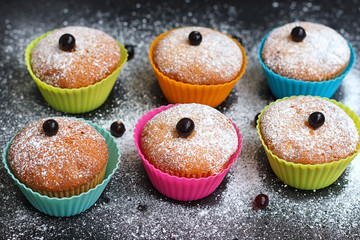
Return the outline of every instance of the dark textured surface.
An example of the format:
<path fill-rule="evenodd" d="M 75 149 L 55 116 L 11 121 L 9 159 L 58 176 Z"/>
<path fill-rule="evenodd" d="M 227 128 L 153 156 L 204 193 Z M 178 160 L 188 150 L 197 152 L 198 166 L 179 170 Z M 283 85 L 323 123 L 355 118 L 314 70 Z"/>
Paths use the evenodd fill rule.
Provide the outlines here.
<path fill-rule="evenodd" d="M 319 191 L 301 191 L 284 185 L 273 173 L 269 165 L 253 124 L 254 116 L 275 99 L 271 94 L 257 58 L 257 49 L 262 37 L 274 27 L 296 20 L 312 21 L 328 25 L 343 35 L 352 44 L 358 56 L 360 48 L 360 30 L 359 26 L 360 2 L 356 0 L 350 1 L 309 1 L 301 2 L 279 1 L 186 1 L 6 1 L 0 9 L 0 118 L 0 149 L 24 126 L 38 119 L 50 116 L 70 116 L 50 108 L 42 97 L 26 68 L 23 56 L 27 44 L 39 35 L 56 28 L 69 25 L 80 25 L 96 28 L 109 34 L 123 44 L 135 45 L 135 57 L 125 65 L 107 101 L 100 108 L 89 113 L 71 116 L 82 117 L 108 129 L 113 121 L 122 120 L 127 129 L 123 137 L 117 139 L 122 154 L 120 166 L 99 200 L 88 210 L 74 217 L 62 218 L 50 217 L 39 212 L 29 204 L 1 164 L 0 169 L 0 239 L 245 239 L 292 239 L 360 239 L 360 208 L 359 199 L 360 162 L 357 157 L 333 185 Z M 138 119 L 148 111 L 167 103 L 161 92 L 149 62 L 147 52 L 151 42 L 157 35 L 172 28 L 187 25 L 199 25 L 213 28 L 241 38 L 248 56 L 248 65 L 245 73 L 227 99 L 218 109 L 234 121 L 243 135 L 244 146 L 239 157 L 217 190 L 205 199 L 192 202 L 180 202 L 171 200 L 158 193 L 149 182 L 133 142 L 133 129 Z M 360 114 L 360 76 L 359 59 L 333 97 Z M 251 202 L 259 192 L 269 195 L 269 207 L 260 211 L 253 210 Z"/>

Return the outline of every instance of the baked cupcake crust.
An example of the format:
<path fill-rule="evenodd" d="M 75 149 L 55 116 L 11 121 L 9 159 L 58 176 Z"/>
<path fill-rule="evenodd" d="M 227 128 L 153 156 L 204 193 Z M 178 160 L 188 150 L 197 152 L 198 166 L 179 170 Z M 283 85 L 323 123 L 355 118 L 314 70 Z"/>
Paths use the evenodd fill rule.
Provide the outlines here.
<path fill-rule="evenodd" d="M 120 49 L 115 40 L 110 36 L 98 30 L 85 27 L 70 26 L 56 30 L 39 41 L 31 52 L 31 63 L 32 69 L 36 76 L 44 82 L 52 86 L 71 89 L 85 87 L 95 84 L 108 76 L 117 68 L 120 62 Z M 67 32 L 75 37 L 76 45 L 73 51 L 64 51 L 59 48 L 59 38 Z"/>
<path fill-rule="evenodd" d="M 215 109 L 205 105 L 197 104 L 181 104 L 170 108 L 158 114 L 146 123 L 142 132 L 141 141 L 142 152 L 147 160 L 157 168 L 164 172 L 181 177 L 205 177 L 219 173 L 227 166 L 228 162 L 236 151 L 238 146 L 238 141 L 236 131 L 230 120 L 224 115 Z M 176 131 L 176 125 L 178 121 L 184 117 L 191 118 L 195 124 L 195 128 L 192 134 L 188 138 L 180 137 Z"/>
<path fill-rule="evenodd" d="M 46 136 L 42 129 L 43 122 L 48 119 L 39 120 L 29 125 L 20 131 L 11 142 L 8 153 L 8 161 L 10 168 L 17 179 L 29 187 L 36 191 L 42 191 L 57 192 L 70 190 L 78 188 L 88 183 L 99 175 L 106 167 L 108 156 L 108 149 L 104 138 L 89 124 L 77 119 L 61 117 L 50 118 L 57 121 L 59 126 L 58 132 L 53 136 Z"/>
<path fill-rule="evenodd" d="M 202 85 L 217 84 L 225 83 L 234 80 L 240 71 L 243 63 L 243 58 L 241 50 L 235 40 L 228 36 L 218 31 L 202 27 L 184 27 L 169 31 L 163 38 L 159 40 L 153 51 L 153 61 L 156 67 L 165 75 L 174 80 L 186 83 Z M 200 32 L 202 36 L 202 40 L 200 44 L 196 46 L 191 45 L 188 39 L 189 35 L 192 31 L 196 31 Z"/>
<path fill-rule="evenodd" d="M 307 96 L 299 96 L 276 102 L 269 107 L 262 115 L 260 121 L 260 129 L 261 135 L 266 145 L 273 154 L 280 158 L 290 162 L 305 164 L 321 164 L 335 161 L 347 158 L 356 152 L 359 144 L 359 136 L 354 122 L 341 108 L 330 102 L 322 98 Z M 322 112 L 325 117 L 325 124 L 315 130 L 309 125 L 308 120 L 310 114 L 317 111 Z"/>
<path fill-rule="evenodd" d="M 331 79 L 341 75 L 347 66 L 350 60 L 350 49 L 345 39 L 338 33 L 334 30 L 326 26 L 320 24 L 308 22 L 292 22 L 284 25 L 273 30 L 266 38 L 261 54 L 262 59 L 265 65 L 274 72 L 282 76 L 293 79 L 307 81 L 322 81 Z M 305 29 L 306 37 L 300 42 L 293 41 L 291 37 L 291 31 L 295 26 L 300 26 Z"/>

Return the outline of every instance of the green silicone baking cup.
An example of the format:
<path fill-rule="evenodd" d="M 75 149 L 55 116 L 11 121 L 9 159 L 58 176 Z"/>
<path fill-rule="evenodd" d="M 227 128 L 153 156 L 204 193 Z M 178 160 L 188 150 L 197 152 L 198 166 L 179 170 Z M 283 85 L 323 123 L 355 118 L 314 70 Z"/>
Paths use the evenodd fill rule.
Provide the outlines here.
<path fill-rule="evenodd" d="M 40 80 L 34 73 L 31 66 L 31 53 L 36 44 L 43 38 L 50 34 L 53 30 L 37 38 L 30 43 L 25 50 L 25 60 L 28 71 L 36 83 L 43 97 L 50 106 L 60 111 L 74 114 L 77 113 L 83 113 L 91 111 L 97 108 L 103 104 L 109 95 L 123 66 L 127 60 L 128 55 L 125 47 L 118 42 L 116 43 L 119 45 L 121 57 L 120 62 L 118 66 L 112 74 L 95 84 L 86 87 L 71 89 L 67 89 L 51 86 Z"/>
<path fill-rule="evenodd" d="M 308 190 L 314 190 L 324 188 L 330 185 L 336 181 L 344 171 L 351 161 L 356 157 L 360 150 L 360 143 L 358 146 L 358 150 L 352 155 L 344 159 L 328 163 L 312 165 L 310 164 L 300 164 L 289 162 L 274 155 L 267 147 L 262 137 L 260 130 L 260 120 L 263 114 L 274 102 L 263 109 L 257 121 L 257 131 L 267 156 L 272 169 L 279 179 L 288 185 L 299 189 Z M 343 109 L 354 122 L 359 134 L 360 132 L 360 121 L 358 116 L 346 106 L 341 103 L 334 100 L 322 97 L 322 99 L 329 101 Z M 283 101 L 292 97 L 286 97 L 276 101 Z"/>
<path fill-rule="evenodd" d="M 93 188 L 88 191 L 75 196 L 62 198 L 50 197 L 40 194 L 27 187 L 16 178 L 11 171 L 8 164 L 7 159 L 8 150 L 11 143 L 10 140 L 4 150 L 3 157 L 3 162 L 8 172 L 17 185 L 28 200 L 35 208 L 44 213 L 52 216 L 63 217 L 76 215 L 90 208 L 98 199 L 113 175 L 117 169 L 120 162 L 120 151 L 114 138 L 109 133 L 109 132 L 93 123 L 80 119 L 81 120 L 90 124 L 103 136 L 108 146 L 109 154 L 104 180 L 94 188 Z"/>

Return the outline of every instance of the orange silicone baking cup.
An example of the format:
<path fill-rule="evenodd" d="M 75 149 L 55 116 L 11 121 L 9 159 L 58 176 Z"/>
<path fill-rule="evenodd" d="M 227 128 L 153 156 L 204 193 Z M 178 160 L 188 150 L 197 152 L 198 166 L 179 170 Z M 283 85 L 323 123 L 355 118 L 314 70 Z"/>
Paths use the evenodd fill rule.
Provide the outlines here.
<path fill-rule="evenodd" d="M 162 91 L 167 100 L 171 103 L 197 103 L 204 104 L 208 105 L 212 107 L 216 107 L 220 105 L 227 97 L 237 82 L 245 72 L 247 60 L 246 59 L 246 54 L 242 46 L 234 39 L 228 36 L 235 41 L 241 50 L 243 57 L 243 61 L 242 66 L 240 70 L 235 79 L 229 82 L 223 84 L 205 85 L 199 85 L 180 82 L 170 78 L 162 73 L 157 67 L 153 61 L 153 52 L 159 40 L 160 40 L 165 36 L 175 29 L 173 29 L 158 36 L 152 43 L 149 50 L 149 54 L 150 62 L 154 70 L 155 74 L 157 78 Z"/>

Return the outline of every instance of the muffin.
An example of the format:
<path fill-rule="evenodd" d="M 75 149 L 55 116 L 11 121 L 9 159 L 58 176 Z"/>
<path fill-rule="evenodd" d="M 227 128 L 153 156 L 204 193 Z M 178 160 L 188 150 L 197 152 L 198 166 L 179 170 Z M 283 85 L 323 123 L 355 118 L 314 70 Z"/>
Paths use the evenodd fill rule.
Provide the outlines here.
<path fill-rule="evenodd" d="M 169 102 L 174 103 L 199 103 L 208 105 L 215 107 L 221 104 L 226 98 L 244 72 L 246 67 L 246 55 L 241 45 L 234 39 L 218 31 L 212 29 L 201 27 L 182 27 L 165 32 L 156 38 L 151 45 L 149 52 L 150 61 L 157 77 L 163 93 Z"/>
<path fill-rule="evenodd" d="M 354 52 L 349 43 L 339 34 L 334 30 L 326 26 L 320 24 L 308 22 L 295 22 L 286 24 L 271 31 L 263 40 L 260 46 L 259 53 L 259 59 L 264 70 L 271 90 L 276 97 L 281 98 L 286 96 L 299 95 L 316 95 L 324 97 L 331 97 L 335 92 L 343 79 L 353 65 L 355 56 Z"/>
<path fill-rule="evenodd" d="M 358 116 L 352 111 L 340 103 L 324 98 L 309 96 L 293 96 L 295 97 L 286 98 L 279 100 L 265 108 L 262 112 L 258 121 L 258 132 L 270 162 L 271 167 L 279 178 L 291 186 L 302 189 L 317 189 L 325 187 L 333 183 L 340 176 L 347 166 L 358 153 L 360 148 L 359 141 L 359 132 L 360 124 Z"/>
<path fill-rule="evenodd" d="M 156 189 L 163 194 L 174 199 L 187 201 L 199 199 L 205 197 L 214 191 L 221 182 L 240 152 L 242 144 L 241 134 L 234 124 L 224 115 L 215 109 L 206 105 L 198 104 L 180 104 L 178 105 L 170 105 L 161 107 L 150 112 L 142 117 L 136 126 L 134 137 L 136 146 L 144 164 L 146 170 L 151 181 Z"/>
<path fill-rule="evenodd" d="M 44 120 L 37 121 L 38 126 L 32 124 L 23 129 L 12 141 L 9 141 L 3 152 L 3 162 L 9 174 L 28 200 L 35 208 L 44 213 L 53 216 L 63 217 L 76 215 L 90 208 L 98 199 L 118 167 L 120 160 L 120 153 L 116 142 L 109 132 L 95 124 L 83 120 L 62 118 L 51 118 L 58 122 L 58 130 L 54 136 L 44 136 L 45 132 L 38 127 Z M 81 155 L 87 156 L 96 149 L 100 149 L 103 155 L 97 166 L 92 163 L 86 168 L 91 169 L 95 178 L 91 179 L 84 179 L 85 175 L 91 176 L 86 170 L 85 161 L 80 158 L 60 159 L 62 161 L 57 165 L 55 163 L 50 166 L 48 162 L 42 162 L 43 167 L 34 164 L 41 159 L 49 159 L 49 155 L 63 156 L 68 155 L 71 157 Z M 32 162 L 19 170 L 19 159 L 24 158 L 27 154 L 25 161 L 32 160 Z M 70 153 L 70 149 L 75 149 L 74 143 L 87 151 L 79 151 Z M 65 185 L 76 187 L 82 185 L 81 187 L 66 191 L 56 191 L 60 189 L 66 189 Z M 108 156 L 105 171 L 101 166 L 105 160 L 105 153 L 108 149 Z M 42 144 L 29 147 L 21 146 L 21 142 L 27 146 L 29 146 L 42 139 Z M 49 170 L 56 169 L 56 166 L 60 167 L 57 171 L 61 174 L 45 171 L 46 166 Z M 59 149 L 59 142 L 65 148 L 55 153 L 54 149 Z M 59 176 L 69 176 L 69 180 L 62 180 Z M 51 130 L 57 128 L 47 128 L 46 132 L 55 133 Z M 44 191 L 46 184 L 51 191 Z M 56 145 L 53 144 L 55 139 L 59 139 L 60 134 L 62 140 L 56 140 Z M 50 148 L 49 152 L 44 152 L 43 148 Z M 96 152 L 90 158 L 100 154 L 100 152 Z M 71 170 L 67 173 L 64 171 L 65 167 Z M 23 181 L 34 188 L 34 190 L 23 183 Z M 80 171 L 84 171 L 87 173 L 80 176 Z M 95 142 L 100 143 L 91 149 Z M 28 144 L 24 139 L 31 139 Z M 97 167 L 101 172 L 94 171 Z M 61 162 L 66 163 L 62 168 Z M 63 123 L 72 123 L 69 125 L 64 125 Z M 25 149 L 19 153 L 20 148 Z M 26 175 L 24 178 L 24 171 L 27 171 Z M 14 162 L 10 167 L 10 161 Z M 51 197 L 47 195 L 59 195 Z M 31 168 L 36 171 L 30 172 Z M 34 177 L 30 180 L 29 175 Z M 89 184 L 82 184 L 85 182 L 89 182 Z M 84 144 L 90 143 L 87 147 Z M 64 132 L 68 132 L 65 137 Z M 51 158 L 50 162 L 55 162 Z M 17 172 L 15 177 L 15 167 Z M 71 136 L 72 132 L 76 135 Z M 26 137 L 23 135 L 29 133 Z M 86 157 L 87 162 L 90 159 Z M 37 148 L 42 150 L 36 151 Z M 54 123 L 50 121 L 46 123 Z M 51 143 L 54 145 L 49 147 Z M 105 139 L 106 147 L 104 144 Z M 76 160 L 78 161 L 77 167 Z"/>
<path fill-rule="evenodd" d="M 39 120 L 29 125 L 19 132 L 12 141 L 8 151 L 7 161 L 11 170 L 17 179 L 31 189 L 44 195 L 51 197 L 69 197 L 80 194 L 87 191 L 103 181 L 108 157 L 108 148 L 102 135 L 98 132 L 89 124 L 79 120 L 70 118 L 56 117 L 57 118 Z"/>
<path fill-rule="evenodd" d="M 76 27 L 72 26 L 63 28 L 53 32 L 42 39 L 36 44 L 31 53 L 31 66 L 35 75 L 44 82 L 53 86 L 67 89 L 86 87 L 95 84 L 108 76 L 116 69 L 120 62 L 120 48 L 114 39 L 110 36 L 98 30 L 85 27 Z"/>
<path fill-rule="evenodd" d="M 100 106 L 107 98 L 127 57 L 126 49 L 110 36 L 98 30 L 85 27 L 80 27 L 72 26 L 55 30 L 43 35 L 36 39 L 27 47 L 25 57 L 28 69 L 38 86 L 46 101 L 55 108 L 61 111 L 72 113 L 80 113 L 90 111 Z"/>

